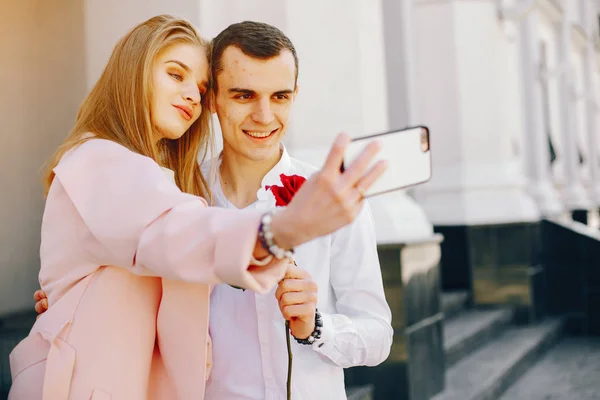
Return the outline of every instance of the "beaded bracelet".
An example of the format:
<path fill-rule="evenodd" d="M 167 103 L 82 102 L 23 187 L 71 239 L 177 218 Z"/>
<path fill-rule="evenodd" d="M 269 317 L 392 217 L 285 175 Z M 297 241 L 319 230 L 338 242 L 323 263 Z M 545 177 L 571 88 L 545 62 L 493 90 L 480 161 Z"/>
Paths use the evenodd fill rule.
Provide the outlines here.
<path fill-rule="evenodd" d="M 299 344 L 308 345 L 312 345 L 316 340 L 320 339 L 322 334 L 323 321 L 321 315 L 317 309 L 315 312 L 315 328 L 309 337 L 305 339 L 299 339 L 295 337 L 294 338 Z"/>
<path fill-rule="evenodd" d="M 277 259 L 292 258 L 294 253 L 294 249 L 286 250 L 280 247 L 274 242 L 273 233 L 271 230 L 272 212 L 266 212 L 261 218 L 259 230 L 259 239 L 262 246 L 272 255 Z"/>

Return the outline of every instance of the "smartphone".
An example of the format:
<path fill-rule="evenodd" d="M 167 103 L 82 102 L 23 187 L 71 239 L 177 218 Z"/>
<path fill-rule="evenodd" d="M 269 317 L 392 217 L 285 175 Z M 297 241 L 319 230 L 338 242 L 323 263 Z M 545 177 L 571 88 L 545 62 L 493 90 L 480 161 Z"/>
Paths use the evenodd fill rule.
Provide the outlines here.
<path fill-rule="evenodd" d="M 383 159 L 388 161 L 388 168 L 384 173 L 365 193 L 365 197 L 370 197 L 406 188 L 426 182 L 431 179 L 432 169 L 429 128 L 423 126 L 412 127 L 394 130 L 388 132 L 361 137 L 353 139 L 345 151 L 343 164 L 341 170 L 345 170 L 371 141 L 378 140 L 381 144 L 381 149 L 371 164 Z"/>

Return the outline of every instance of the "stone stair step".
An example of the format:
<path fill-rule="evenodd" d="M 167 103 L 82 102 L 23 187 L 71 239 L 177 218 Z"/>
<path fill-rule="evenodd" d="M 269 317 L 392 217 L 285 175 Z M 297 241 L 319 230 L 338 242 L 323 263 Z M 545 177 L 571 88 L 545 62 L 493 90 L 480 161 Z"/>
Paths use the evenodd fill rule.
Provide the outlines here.
<path fill-rule="evenodd" d="M 500 400 L 539 400 L 556 399 L 591 400 L 600 398 L 600 382 L 598 378 L 600 374 L 600 338 L 594 337 L 569 337 L 564 339 L 551 349 L 534 366 L 503 394 Z"/>
<path fill-rule="evenodd" d="M 445 320 L 444 327 L 444 345 L 446 356 L 446 367 L 449 368 L 497 335 L 507 326 L 509 325 L 513 318 L 513 313 L 512 309 L 505 309 L 483 310 L 472 309 L 463 311 L 455 316 Z"/>
<path fill-rule="evenodd" d="M 562 319 L 549 319 L 534 326 L 524 327 L 512 327 L 504 331 L 496 338 L 447 370 L 445 390 L 432 399 L 436 400 L 491 400 L 496 399 L 521 375 L 534 363 L 543 352 L 556 342 L 560 335 L 564 324 Z"/>
<path fill-rule="evenodd" d="M 355 387 L 347 388 L 346 391 L 348 400 L 374 400 L 374 389 L 372 385 L 366 385 L 364 386 Z"/>
<path fill-rule="evenodd" d="M 468 291 L 444 291 L 441 296 L 441 301 L 442 311 L 447 319 L 463 310 L 466 306 L 466 304 L 468 297 Z"/>

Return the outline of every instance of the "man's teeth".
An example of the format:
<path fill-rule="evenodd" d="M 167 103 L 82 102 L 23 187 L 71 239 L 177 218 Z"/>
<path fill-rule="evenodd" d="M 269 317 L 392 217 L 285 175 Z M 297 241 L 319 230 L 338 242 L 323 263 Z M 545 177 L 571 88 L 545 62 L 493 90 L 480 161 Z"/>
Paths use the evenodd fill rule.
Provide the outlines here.
<path fill-rule="evenodd" d="M 245 133 L 253 137 L 258 138 L 263 138 L 267 137 L 272 133 L 271 131 L 265 132 L 259 132 L 245 131 Z"/>

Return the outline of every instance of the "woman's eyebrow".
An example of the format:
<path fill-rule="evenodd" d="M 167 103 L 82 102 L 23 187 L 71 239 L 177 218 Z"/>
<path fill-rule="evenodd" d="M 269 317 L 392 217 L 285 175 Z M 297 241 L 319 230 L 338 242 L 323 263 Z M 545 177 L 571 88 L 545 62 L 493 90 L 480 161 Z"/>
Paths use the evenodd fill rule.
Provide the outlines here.
<path fill-rule="evenodd" d="M 177 64 L 184 69 L 187 73 L 191 73 L 191 69 L 184 63 L 178 60 L 168 60 L 164 62 L 167 63 L 175 63 Z"/>

